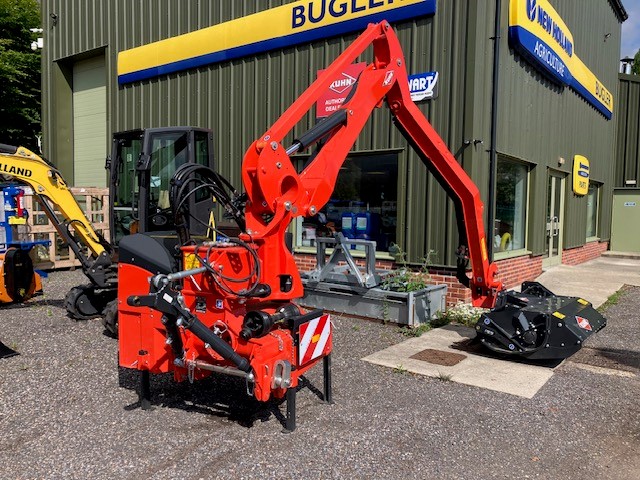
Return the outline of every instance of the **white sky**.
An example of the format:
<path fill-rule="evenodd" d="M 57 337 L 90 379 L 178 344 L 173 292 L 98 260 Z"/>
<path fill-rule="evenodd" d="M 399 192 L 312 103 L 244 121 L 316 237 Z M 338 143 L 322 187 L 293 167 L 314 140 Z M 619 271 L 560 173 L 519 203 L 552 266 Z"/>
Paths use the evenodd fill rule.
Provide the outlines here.
<path fill-rule="evenodd" d="M 621 58 L 630 57 L 634 57 L 635 53 L 640 49 L 640 0 L 622 0 L 622 2 L 629 16 L 629 17 L 622 25 L 622 33 Z"/>

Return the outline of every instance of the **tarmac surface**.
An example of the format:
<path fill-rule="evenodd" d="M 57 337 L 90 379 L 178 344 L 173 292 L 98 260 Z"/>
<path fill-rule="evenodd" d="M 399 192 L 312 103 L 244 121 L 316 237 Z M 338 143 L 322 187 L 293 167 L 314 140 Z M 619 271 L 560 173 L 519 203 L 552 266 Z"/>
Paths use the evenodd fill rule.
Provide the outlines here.
<path fill-rule="evenodd" d="M 152 412 L 137 409 L 136 376 L 117 367 L 117 342 L 103 335 L 99 320 L 77 323 L 66 316 L 62 298 L 71 287 L 86 282 L 81 272 L 55 272 L 44 282 L 45 294 L 22 305 L 7 305 L 0 308 L 0 340 L 21 352 L 19 356 L 0 360 L 0 479 L 80 478 L 103 479 L 295 478 L 316 479 L 527 479 L 635 479 L 640 477 L 640 287 L 626 287 L 616 303 L 605 310 L 610 324 L 590 340 L 581 351 L 555 369 L 553 376 L 530 398 L 503 393 L 363 362 L 362 358 L 406 340 L 397 326 L 336 317 L 333 363 L 333 406 L 323 403 L 318 393 L 322 388 L 322 368 L 312 369 L 298 395 L 296 432 L 281 434 L 284 404 L 259 404 L 246 396 L 243 381 L 218 375 L 192 385 L 175 384 L 170 377 L 152 377 Z M 582 281 L 598 284 L 601 274 Z M 640 261 L 628 270 L 640 272 Z"/>

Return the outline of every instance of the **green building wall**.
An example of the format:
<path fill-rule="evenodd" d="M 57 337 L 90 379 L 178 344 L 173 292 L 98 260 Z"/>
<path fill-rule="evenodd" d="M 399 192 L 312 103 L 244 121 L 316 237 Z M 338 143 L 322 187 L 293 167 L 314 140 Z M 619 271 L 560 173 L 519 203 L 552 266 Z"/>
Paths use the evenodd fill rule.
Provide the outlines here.
<path fill-rule="evenodd" d="M 617 134 L 614 188 L 637 188 L 640 184 L 640 75 L 619 74 L 619 93 L 618 112 L 619 120 Z"/>
<path fill-rule="evenodd" d="M 346 35 L 120 86 L 117 82 L 116 64 L 117 52 L 291 2 L 280 0 L 219 0 L 215 2 L 158 0 L 97 2 L 80 0 L 42 0 L 45 48 L 43 58 L 43 111 L 44 151 L 70 179 L 72 174 L 72 126 L 69 103 L 71 67 L 75 61 L 97 54 L 106 56 L 108 132 L 180 124 L 211 128 L 214 132 L 217 170 L 239 186 L 243 152 L 284 110 L 357 35 Z M 532 165 L 528 247 L 535 255 L 544 251 L 544 211 L 547 168 L 569 172 L 573 155 L 580 152 L 592 161 L 592 179 L 603 183 L 602 218 L 606 218 L 611 207 L 615 122 L 607 120 L 572 90 L 555 87 L 508 47 L 508 1 L 502 1 L 502 22 L 498 116 L 498 154 L 522 160 Z M 418 105 L 479 187 L 486 204 L 488 197 L 493 41 L 495 0 L 451 0 L 437 2 L 436 14 L 395 25 L 406 56 L 408 72 L 439 71 L 439 98 Z M 418 261 L 429 250 L 437 251 L 436 263 L 453 265 L 458 238 L 452 203 L 392 125 L 386 108 L 375 111 L 354 147 L 354 152 L 398 151 L 398 243 L 408 252 L 410 261 Z M 608 0 L 593 0 L 586 9 L 583 1 L 552 2 L 575 36 L 576 49 L 589 67 L 617 97 L 617 60 L 619 56 L 620 22 Z M 567 190 L 565 248 L 585 243 L 586 203 Z M 297 131 L 307 129 L 315 121 L 310 114 Z M 609 234 L 606 222 L 601 222 L 603 239 Z M 567 161 L 559 166 L 559 156 Z"/>

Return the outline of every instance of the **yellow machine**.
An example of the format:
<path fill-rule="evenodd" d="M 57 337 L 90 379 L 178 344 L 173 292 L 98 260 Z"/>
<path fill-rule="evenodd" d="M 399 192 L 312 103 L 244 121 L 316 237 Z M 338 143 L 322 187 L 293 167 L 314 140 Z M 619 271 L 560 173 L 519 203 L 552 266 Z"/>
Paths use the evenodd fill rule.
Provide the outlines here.
<path fill-rule="evenodd" d="M 74 301 L 75 305 L 66 305 L 69 311 L 78 311 L 81 319 L 83 312 L 88 313 L 83 304 L 90 301 L 92 305 L 102 304 L 102 311 L 107 303 L 115 298 L 117 279 L 117 273 L 111 257 L 112 250 L 109 244 L 100 234 L 95 231 L 81 209 L 59 171 L 45 160 L 26 148 L 0 144 L 0 175 L 30 186 L 52 224 L 80 261 L 84 272 L 91 281 L 91 286 L 87 287 L 84 295 L 78 295 Z M 32 263 L 28 255 L 19 249 L 11 248 L 5 253 L 0 270 L 0 302 L 22 301 L 31 297 L 41 286 L 39 275 L 34 272 Z M 60 220 L 55 213 L 56 209 L 63 214 L 64 220 Z M 88 299 L 87 295 L 91 295 L 96 298 Z"/>

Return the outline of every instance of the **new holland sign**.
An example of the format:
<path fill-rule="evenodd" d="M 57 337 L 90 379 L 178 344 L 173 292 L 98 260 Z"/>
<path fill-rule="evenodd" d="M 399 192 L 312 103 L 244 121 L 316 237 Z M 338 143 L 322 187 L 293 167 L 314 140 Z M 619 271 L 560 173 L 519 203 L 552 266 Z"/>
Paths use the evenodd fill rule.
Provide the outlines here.
<path fill-rule="evenodd" d="M 569 86 L 584 98 L 608 119 L 612 118 L 613 108 L 613 96 L 609 91 L 577 56 L 573 36 L 563 20 L 547 0 L 511 0 L 509 16 L 509 42 L 516 49 L 550 79 L 564 86 Z"/>
<path fill-rule="evenodd" d="M 199 30 L 120 52 L 118 56 L 118 80 L 120 84 L 136 81 L 255 54 L 365 29 L 369 23 L 385 20 L 393 22 L 434 14 L 436 10 L 436 0 L 301 0 Z"/>
<path fill-rule="evenodd" d="M 590 166 L 589 161 L 585 156 L 579 155 L 574 155 L 573 174 L 573 191 L 575 195 L 582 196 L 587 195 L 589 188 L 589 182 Z"/>

